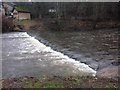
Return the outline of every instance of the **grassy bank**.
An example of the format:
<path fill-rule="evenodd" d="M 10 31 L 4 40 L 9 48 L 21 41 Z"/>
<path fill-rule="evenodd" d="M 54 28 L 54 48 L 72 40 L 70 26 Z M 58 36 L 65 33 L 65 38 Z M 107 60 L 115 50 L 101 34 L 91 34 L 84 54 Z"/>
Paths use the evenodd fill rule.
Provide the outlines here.
<path fill-rule="evenodd" d="M 89 30 L 93 30 L 93 21 L 88 20 L 82 21 L 84 20 L 59 20 L 59 21 L 55 19 L 42 19 L 40 20 L 29 20 L 15 21 L 16 26 L 15 30 L 21 29 L 28 30 L 53 30 L 57 31 L 61 30 L 64 31 L 79 30 L 87 30 L 85 29 Z M 100 22 L 96 22 L 96 26 L 95 26 L 96 28 L 94 29 L 98 29 L 113 28 L 119 28 L 120 26 L 120 22 L 116 21 L 98 21 Z"/>
<path fill-rule="evenodd" d="M 40 21 L 34 20 L 21 20 L 19 21 L 15 20 L 15 22 L 14 22 L 16 27 L 15 28 L 14 30 L 16 31 L 23 30 L 27 30 L 25 31 L 30 30 L 42 30 L 43 29 L 43 25 Z"/>
<path fill-rule="evenodd" d="M 15 78 L 7 79 L 3 80 L 3 88 L 120 88 L 119 83 L 118 85 L 118 80 L 112 79 L 101 78 L 95 77 L 78 77 L 80 76 L 72 77 L 61 77 L 57 76 L 51 77 L 47 77 L 43 76 L 45 77 L 34 78 L 36 77 L 27 77 Z"/>

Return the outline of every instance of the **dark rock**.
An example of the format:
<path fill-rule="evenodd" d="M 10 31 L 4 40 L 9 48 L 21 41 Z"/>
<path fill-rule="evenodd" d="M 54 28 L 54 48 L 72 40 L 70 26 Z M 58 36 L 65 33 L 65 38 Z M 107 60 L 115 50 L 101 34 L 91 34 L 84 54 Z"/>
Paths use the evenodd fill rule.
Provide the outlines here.
<path fill-rule="evenodd" d="M 24 29 L 24 25 L 18 25 L 16 26 L 20 29 Z"/>
<path fill-rule="evenodd" d="M 111 65 L 112 61 L 108 60 L 103 60 L 99 62 L 99 69 L 101 69 L 106 67 L 110 65 Z"/>
<path fill-rule="evenodd" d="M 93 62 L 92 58 L 82 58 L 80 61 L 83 63 L 89 64 Z"/>
<path fill-rule="evenodd" d="M 113 64 L 111 65 L 118 66 L 120 65 L 120 61 L 115 61 L 111 63 Z"/>
<path fill-rule="evenodd" d="M 98 56 L 100 57 L 94 57 L 93 60 L 97 62 L 99 62 L 105 58 Z"/>
<path fill-rule="evenodd" d="M 74 54 L 72 57 L 72 58 L 77 60 L 80 61 L 81 60 L 83 56 L 79 54 Z"/>
<path fill-rule="evenodd" d="M 86 54 L 85 57 L 90 58 L 92 56 L 90 54 Z"/>
<path fill-rule="evenodd" d="M 97 62 L 94 62 L 90 64 L 89 67 L 90 67 L 95 70 L 97 70 L 99 66 Z"/>

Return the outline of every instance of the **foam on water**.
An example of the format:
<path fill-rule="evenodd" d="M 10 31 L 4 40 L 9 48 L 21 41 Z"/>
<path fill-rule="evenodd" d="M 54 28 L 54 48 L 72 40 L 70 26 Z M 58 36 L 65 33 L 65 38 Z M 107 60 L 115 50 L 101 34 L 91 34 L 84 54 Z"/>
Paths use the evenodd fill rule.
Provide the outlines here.
<path fill-rule="evenodd" d="M 73 68 L 75 69 L 73 70 L 77 70 L 81 72 L 90 73 L 91 73 L 93 77 L 94 76 L 96 75 L 96 71 L 91 68 L 87 65 L 83 63 L 79 62 L 81 61 L 77 61 L 74 59 L 70 58 L 66 55 L 63 54 L 63 53 L 55 51 L 50 47 L 46 46 L 42 43 L 33 37 L 32 37 L 25 32 L 26 33 L 22 34 L 23 36 L 28 37 L 30 38 L 30 42 L 35 45 L 36 48 L 32 51 L 31 52 L 31 53 L 38 52 L 47 52 L 49 53 L 44 55 L 47 56 L 55 61 L 52 61 L 53 66 L 54 64 L 57 65 L 64 65 L 62 66 L 67 65 L 68 65 L 72 67 Z M 40 60 L 41 62 L 41 59 Z M 55 60 L 56 59 L 58 60 Z"/>

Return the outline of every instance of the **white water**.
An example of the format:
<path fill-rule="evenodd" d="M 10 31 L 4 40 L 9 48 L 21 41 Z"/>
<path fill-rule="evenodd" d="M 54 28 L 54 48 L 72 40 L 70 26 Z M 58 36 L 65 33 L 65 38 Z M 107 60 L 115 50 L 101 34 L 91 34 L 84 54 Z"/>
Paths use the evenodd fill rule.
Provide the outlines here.
<path fill-rule="evenodd" d="M 6 71 L 5 72 L 6 77 L 12 75 L 14 77 L 18 74 L 21 76 L 24 75 L 29 75 L 33 74 L 31 75 L 39 76 L 42 72 L 42 75 L 78 75 L 82 76 L 85 75 L 94 76 L 96 75 L 96 71 L 95 71 L 87 65 L 85 64 L 68 57 L 69 56 L 67 56 L 60 52 L 55 51 L 50 47 L 47 46 L 40 42 L 36 39 L 33 37 L 32 37 L 25 32 L 21 32 L 17 33 L 3 34 L 3 37 L 2 37 L 4 41 L 3 42 L 4 44 L 6 43 L 10 45 L 9 49 L 6 49 L 5 47 L 9 48 L 5 45 L 3 46 L 3 50 L 5 48 L 5 52 L 3 51 L 4 53 L 6 52 L 5 56 L 3 53 L 3 61 L 9 60 L 12 59 L 12 61 L 11 61 L 13 65 L 9 64 L 7 68 L 7 66 L 5 67 L 4 65 Z M 18 69 L 22 70 L 20 69 L 21 67 L 23 71 L 21 71 L 18 73 L 16 73 Z M 17 61 L 16 64 L 15 66 L 13 63 L 15 61 Z M 19 61 L 21 61 L 21 63 L 17 63 Z M 13 51 L 10 51 L 10 47 L 11 49 Z M 10 69 L 10 68 L 14 68 L 15 69 Z M 8 75 L 9 73 L 10 75 Z M 23 72 L 25 73 L 22 73 Z M 3 74 L 4 76 L 4 73 Z"/>
<path fill-rule="evenodd" d="M 44 45 L 44 44 L 40 42 L 36 39 L 33 37 L 31 37 L 31 42 L 37 46 L 37 49 L 34 51 L 43 52 L 49 52 L 50 54 L 51 55 L 47 54 L 45 55 L 48 56 L 53 59 L 57 59 L 56 58 L 61 60 L 52 61 L 54 62 L 52 63 L 57 65 L 61 64 L 62 66 L 62 63 L 64 67 L 64 64 L 68 64 L 72 66 L 70 67 L 72 67 L 79 70 L 81 73 L 81 71 L 84 72 L 89 72 L 93 73 L 93 75 L 94 77 L 96 73 L 97 72 L 92 69 L 87 65 L 83 63 L 80 63 L 80 61 L 75 61 L 74 59 L 70 58 L 62 53 L 55 51 L 52 49 L 50 48 L 52 47 L 48 47 Z M 26 33 L 25 32 L 26 36 L 30 36 Z"/>

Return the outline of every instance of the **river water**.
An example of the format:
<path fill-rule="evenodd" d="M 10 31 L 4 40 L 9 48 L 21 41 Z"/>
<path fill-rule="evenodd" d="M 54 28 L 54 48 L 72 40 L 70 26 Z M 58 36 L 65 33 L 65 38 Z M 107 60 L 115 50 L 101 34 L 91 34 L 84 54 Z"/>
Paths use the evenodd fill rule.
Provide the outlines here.
<path fill-rule="evenodd" d="M 99 70 L 108 66 L 116 66 L 120 65 L 120 62 L 118 60 L 118 52 L 119 54 L 118 48 L 118 44 L 119 30 L 117 29 L 105 29 L 101 30 L 97 30 L 89 31 L 91 30 L 73 31 L 40 31 L 34 34 L 39 40 L 47 45 L 52 47 L 53 49 L 63 53 L 71 58 L 76 59 L 74 60 L 80 61 L 88 65 L 95 70 Z M 34 33 L 34 31 L 31 32 Z"/>
<path fill-rule="evenodd" d="M 78 75 L 82 76 L 83 75 L 95 76 L 97 71 L 101 70 L 103 68 L 110 66 L 119 66 L 120 64 L 118 60 L 118 52 L 119 54 L 118 47 L 118 38 L 119 34 L 118 29 L 113 29 L 109 30 L 107 29 L 105 30 L 85 31 L 36 31 L 32 31 L 28 33 L 24 32 L 18 32 L 6 33 L 1 35 L 0 38 L 2 41 L 2 77 L 5 78 L 11 77 L 32 76 L 38 76 L 49 75 L 47 76 L 54 75 L 65 76 Z"/>
<path fill-rule="evenodd" d="M 2 78 L 20 77 L 25 76 L 33 76 L 31 77 L 38 76 L 45 76 L 43 75 L 49 76 L 53 75 L 66 76 L 76 75 L 83 76 L 83 75 L 95 76 L 96 72 L 96 71 L 91 68 L 87 65 L 76 60 L 71 58 L 64 54 L 54 50 L 50 47 L 45 45 L 36 39 L 35 38 L 35 37 L 29 35 L 28 33 L 24 32 L 12 32 L 10 33 L 5 33 L 1 35 L 0 34 L 0 38 L 2 41 Z"/>

